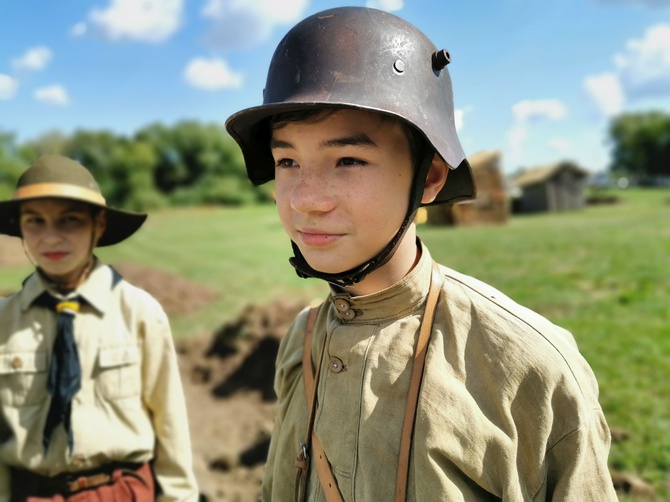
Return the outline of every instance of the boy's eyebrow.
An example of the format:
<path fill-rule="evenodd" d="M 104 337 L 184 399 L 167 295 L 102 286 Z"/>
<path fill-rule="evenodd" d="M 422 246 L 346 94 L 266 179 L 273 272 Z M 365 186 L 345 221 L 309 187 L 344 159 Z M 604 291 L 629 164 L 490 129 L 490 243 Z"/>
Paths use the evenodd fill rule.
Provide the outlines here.
<path fill-rule="evenodd" d="M 321 148 L 328 148 L 346 146 L 356 146 L 361 145 L 376 146 L 376 143 L 367 135 L 363 133 L 358 133 L 351 135 L 327 140 L 321 143 Z M 272 139 L 270 142 L 270 149 L 289 148 L 293 148 L 292 144 L 284 140 Z"/>
<path fill-rule="evenodd" d="M 274 139 L 271 139 L 270 144 L 270 149 L 276 149 L 281 148 L 285 149 L 292 148 L 292 144 L 286 141 Z"/>
<path fill-rule="evenodd" d="M 358 133 L 350 136 L 346 136 L 325 141 L 322 144 L 322 148 L 334 147 L 347 146 L 355 146 L 359 145 L 376 146 L 376 143 L 367 135 L 363 133 Z"/>

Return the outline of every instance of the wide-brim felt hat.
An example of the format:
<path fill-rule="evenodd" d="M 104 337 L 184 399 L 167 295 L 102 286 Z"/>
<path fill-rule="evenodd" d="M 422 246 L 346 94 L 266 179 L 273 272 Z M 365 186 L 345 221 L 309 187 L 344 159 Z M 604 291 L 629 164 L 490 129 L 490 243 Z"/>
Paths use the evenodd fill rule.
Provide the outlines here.
<path fill-rule="evenodd" d="M 50 198 L 65 199 L 84 202 L 106 210 L 107 215 L 107 223 L 105 232 L 98 241 L 98 246 L 107 246 L 123 241 L 137 231 L 147 218 L 147 214 L 124 211 L 107 206 L 106 202 L 97 183 L 91 173 L 79 163 L 69 158 L 59 155 L 52 154 L 42 156 L 31 165 L 19 178 L 14 194 L 10 200 L 0 202 L 0 233 L 21 238 L 19 219 L 19 208 L 21 203 L 31 200 Z"/>

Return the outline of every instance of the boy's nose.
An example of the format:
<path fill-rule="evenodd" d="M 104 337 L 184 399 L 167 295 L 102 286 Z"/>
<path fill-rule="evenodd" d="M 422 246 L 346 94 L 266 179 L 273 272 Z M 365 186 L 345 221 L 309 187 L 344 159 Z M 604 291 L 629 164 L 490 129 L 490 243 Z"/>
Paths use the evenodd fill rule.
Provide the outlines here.
<path fill-rule="evenodd" d="M 301 213 L 320 212 L 327 212 L 333 209 L 334 205 L 334 201 L 330 184 L 326 178 L 315 173 L 301 174 L 291 192 L 291 207 L 296 211 Z"/>
<path fill-rule="evenodd" d="M 56 227 L 52 225 L 48 225 L 45 230 L 44 237 L 44 241 L 49 244 L 54 244 L 60 242 L 62 238 L 61 234 Z"/>

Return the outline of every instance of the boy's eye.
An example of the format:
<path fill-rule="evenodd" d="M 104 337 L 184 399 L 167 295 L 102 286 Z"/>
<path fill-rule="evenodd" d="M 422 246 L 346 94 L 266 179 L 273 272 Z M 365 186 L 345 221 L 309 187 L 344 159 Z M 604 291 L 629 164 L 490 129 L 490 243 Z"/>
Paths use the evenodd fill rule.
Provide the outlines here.
<path fill-rule="evenodd" d="M 28 217 L 24 217 L 22 221 L 25 224 L 35 225 L 39 224 L 43 222 L 43 219 L 39 217 L 34 216 L 30 216 Z"/>
<path fill-rule="evenodd" d="M 81 225 L 84 221 L 84 217 L 80 215 L 76 214 L 71 214 L 69 215 L 64 215 L 60 220 L 60 224 L 67 227 L 71 227 Z"/>
<path fill-rule="evenodd" d="M 293 159 L 283 158 L 277 161 L 276 162 L 276 167 L 295 167 L 298 165 Z"/>
<path fill-rule="evenodd" d="M 342 159 L 338 162 L 342 165 L 347 166 L 364 166 L 368 164 L 364 161 L 359 159 L 347 157 Z"/>

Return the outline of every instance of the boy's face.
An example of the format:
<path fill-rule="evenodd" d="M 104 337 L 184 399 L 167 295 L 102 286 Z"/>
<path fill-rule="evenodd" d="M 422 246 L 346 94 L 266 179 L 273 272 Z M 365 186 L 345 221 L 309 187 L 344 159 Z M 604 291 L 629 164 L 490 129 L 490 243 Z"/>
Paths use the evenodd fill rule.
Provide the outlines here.
<path fill-rule="evenodd" d="M 28 251 L 41 269 L 48 275 L 59 280 L 70 281 L 77 278 L 90 259 L 92 250 L 93 240 L 101 236 L 105 227 L 104 210 L 94 219 L 89 205 L 81 202 L 53 198 L 28 201 L 20 205 L 20 226 L 23 239 Z"/>
<path fill-rule="evenodd" d="M 339 273 L 364 263 L 383 249 L 391 240 L 399 228 L 406 214 L 412 177 L 412 168 L 408 141 L 399 122 L 383 118 L 377 114 L 358 110 L 340 109 L 313 120 L 285 123 L 273 130 L 271 144 L 275 164 L 276 198 L 280 219 L 291 240 L 296 243 L 304 257 L 312 268 L 324 273 Z M 411 246 L 403 247 L 410 253 L 417 252 L 413 241 Z M 397 252 L 392 261 L 403 258 Z"/>

